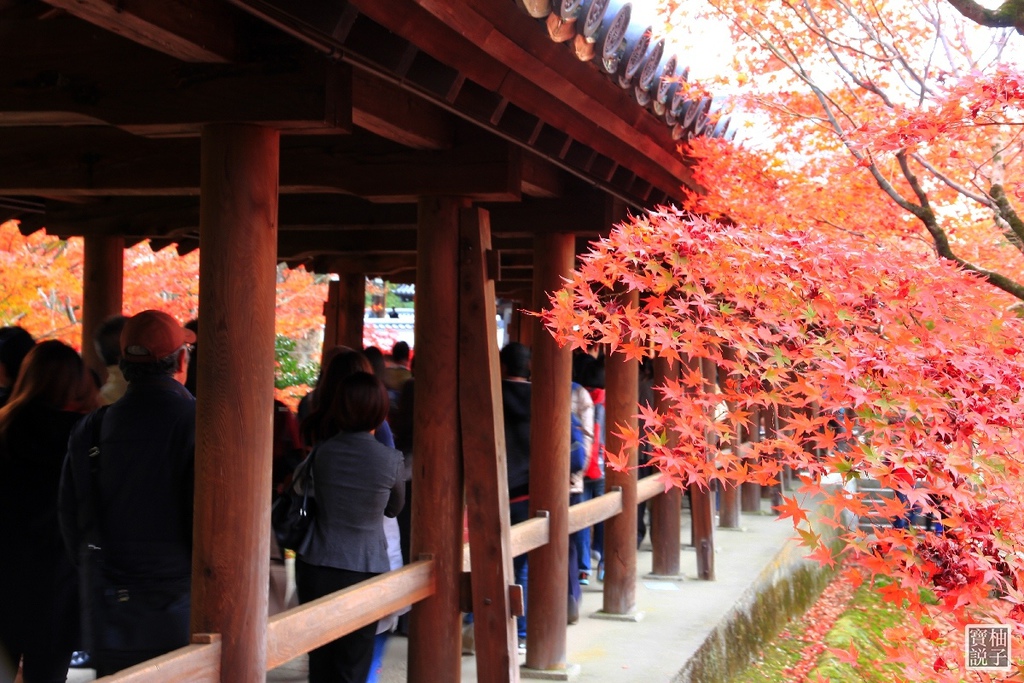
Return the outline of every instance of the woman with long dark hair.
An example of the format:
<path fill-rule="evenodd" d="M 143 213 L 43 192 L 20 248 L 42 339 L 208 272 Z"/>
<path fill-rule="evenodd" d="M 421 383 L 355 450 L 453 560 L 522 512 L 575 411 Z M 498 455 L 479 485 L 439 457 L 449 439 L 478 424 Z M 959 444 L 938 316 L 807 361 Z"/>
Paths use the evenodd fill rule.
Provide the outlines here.
<path fill-rule="evenodd" d="M 403 457 L 400 452 L 379 442 L 373 433 L 384 423 L 389 407 L 388 393 L 382 382 L 368 372 L 360 370 L 347 375 L 336 385 L 328 381 L 320 398 L 325 402 L 311 417 L 319 420 L 305 425 L 314 442 L 321 436 L 313 455 L 314 493 L 317 504 L 311 541 L 296 561 L 296 580 L 300 603 L 306 603 L 390 570 L 385 534 L 381 521 L 383 516 L 394 517 L 404 505 Z M 371 666 L 376 626 L 374 622 L 311 652 L 309 658 L 309 683 L 365 683 Z M 332 362 L 331 369 L 341 361 L 340 356 Z M 337 430 L 326 439 L 321 437 L 332 430 Z"/>
<path fill-rule="evenodd" d="M 21 658 L 25 683 L 55 683 L 65 681 L 79 623 L 76 573 L 64 549 L 58 523 L 57 500 L 61 471 L 72 426 L 97 404 L 97 388 L 76 351 L 60 341 L 43 341 L 27 354 L 7 403 L 0 411 L 0 546 L 10 554 L 0 565 L 0 679 L 7 680 L 7 670 L 16 671 Z"/>

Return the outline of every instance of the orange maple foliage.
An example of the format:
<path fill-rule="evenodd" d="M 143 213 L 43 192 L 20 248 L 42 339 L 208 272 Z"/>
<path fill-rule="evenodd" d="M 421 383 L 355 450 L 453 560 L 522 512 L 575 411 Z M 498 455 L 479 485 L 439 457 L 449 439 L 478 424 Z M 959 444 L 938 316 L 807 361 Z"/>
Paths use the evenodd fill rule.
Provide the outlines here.
<path fill-rule="evenodd" d="M 21 325 L 38 338 L 59 338 L 80 349 L 82 295 L 81 282 L 83 251 L 81 239 L 60 240 L 41 231 L 22 237 L 14 220 L 0 224 L 0 326 Z M 183 322 L 198 316 L 199 272 L 198 250 L 180 257 L 171 247 L 154 252 L 146 242 L 124 250 L 123 310 L 127 314 L 150 308 L 163 309 Z M 324 324 L 323 305 L 327 292 L 327 282 L 302 268 L 290 269 L 280 265 L 277 272 L 276 333 L 294 339 L 318 335 Z"/>
<path fill-rule="evenodd" d="M 692 368 L 657 388 L 671 407 L 655 417 L 647 410 L 651 461 L 679 485 L 753 481 L 777 483 L 782 465 L 802 473 L 800 497 L 788 496 L 782 510 L 794 522 L 816 559 L 829 564 L 840 557 L 868 573 L 894 577 L 888 598 L 901 602 L 924 630 L 939 610 L 958 622 L 1008 620 L 1024 635 L 1024 510 L 1020 505 L 1024 484 L 1024 322 L 1008 311 L 1013 299 L 951 263 L 921 259 L 916 242 L 875 242 L 826 226 L 812 232 L 781 219 L 748 226 L 728 225 L 664 207 L 626 222 L 594 246 L 542 316 L 558 341 L 578 347 L 607 342 L 614 352 L 643 347 L 660 356 L 711 360 L 720 368 L 719 383 L 710 385 Z M 873 536 L 842 524 L 838 532 L 845 545 L 838 552 L 805 518 L 813 499 L 825 500 L 825 515 L 834 520 L 869 514 L 873 504 L 854 485 L 861 479 L 877 480 L 943 521 L 945 533 L 879 527 Z M 779 429 L 737 456 L 718 448 L 748 425 L 751 412 L 778 410 Z M 920 670 L 908 662 L 904 668 L 909 679 L 957 680 L 955 669 L 936 673 L 931 660 Z M 639 291 L 640 308 L 626 311 L 618 302 L 621 290 Z M 945 662 L 962 662 L 963 653 L 951 645 L 941 652 Z M 938 607 L 922 599 L 921 587 L 938 597 Z M 909 660 L 913 639 L 896 644 Z M 906 509 L 900 507 L 883 512 L 889 517 Z M 822 439 L 833 448 L 816 450 Z"/>
<path fill-rule="evenodd" d="M 852 3 L 823 0 L 710 0 L 704 5 L 663 0 L 681 31 L 713 18 L 730 23 L 736 43 L 733 74 L 705 79 L 706 88 L 728 100 L 727 108 L 749 124 L 744 148 L 701 139 L 683 151 L 700 162 L 697 179 L 709 192 L 692 200 L 688 208 L 714 216 L 727 216 L 743 225 L 784 216 L 795 225 L 840 227 L 873 240 L 919 240 L 919 259 L 936 254 L 980 274 L 994 285 L 1024 300 L 1024 222 L 1016 209 L 1024 195 L 1021 180 L 1024 81 L 1019 59 L 1024 39 L 1010 30 L 996 31 L 975 26 L 944 2 L 919 0 Z"/>

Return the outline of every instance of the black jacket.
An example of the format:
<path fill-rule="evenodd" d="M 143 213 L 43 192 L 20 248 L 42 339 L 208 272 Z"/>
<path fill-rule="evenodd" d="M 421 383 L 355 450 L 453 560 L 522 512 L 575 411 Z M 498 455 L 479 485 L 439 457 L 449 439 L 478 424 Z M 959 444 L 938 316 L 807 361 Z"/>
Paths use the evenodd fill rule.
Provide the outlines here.
<path fill-rule="evenodd" d="M 99 448 L 99 517 L 105 572 L 124 583 L 145 583 L 153 581 L 187 581 L 191 575 L 195 426 L 195 398 L 169 375 L 130 382 L 126 395 L 107 408 L 102 420 Z M 69 553 L 76 558 L 82 539 L 79 516 L 84 499 L 93 493 L 88 452 L 94 441 L 94 423 L 98 413 L 91 413 L 72 433 L 61 483 L 60 502 L 61 530 Z"/>
<path fill-rule="evenodd" d="M 502 380 L 502 393 L 509 495 L 512 499 L 529 494 L 530 438 L 532 386 L 529 382 L 521 382 Z"/>

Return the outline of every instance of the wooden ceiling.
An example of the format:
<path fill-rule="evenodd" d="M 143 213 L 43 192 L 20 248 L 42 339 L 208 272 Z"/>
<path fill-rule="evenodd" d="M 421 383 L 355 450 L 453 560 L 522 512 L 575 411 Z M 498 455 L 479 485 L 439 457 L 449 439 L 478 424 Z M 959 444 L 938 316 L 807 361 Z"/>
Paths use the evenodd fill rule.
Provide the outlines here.
<path fill-rule="evenodd" d="M 123 235 L 129 244 L 149 238 L 157 248 L 175 243 L 183 254 L 198 246 L 199 130 L 209 122 L 254 122 L 281 130 L 279 257 L 324 271 L 401 277 L 415 268 L 416 200 L 422 196 L 466 196 L 490 209 L 496 246 L 502 250 L 502 280 L 521 288 L 530 278 L 532 235 L 545 231 L 573 231 L 584 241 L 607 229 L 612 204 L 642 207 L 675 200 L 684 185 L 695 189 L 686 162 L 676 153 L 672 127 L 633 100 L 632 92 L 548 37 L 543 24 L 524 13 L 513 0 L 173 0 L 0 0 L 0 218 L 19 217 L 24 232 L 45 228 L 58 235 Z"/>

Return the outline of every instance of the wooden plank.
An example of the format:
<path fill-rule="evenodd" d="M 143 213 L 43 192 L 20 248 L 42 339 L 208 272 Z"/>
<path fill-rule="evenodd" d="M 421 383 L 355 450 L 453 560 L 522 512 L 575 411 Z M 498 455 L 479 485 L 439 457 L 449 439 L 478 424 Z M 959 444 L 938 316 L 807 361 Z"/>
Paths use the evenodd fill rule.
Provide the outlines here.
<path fill-rule="evenodd" d="M 87 366 L 97 372 L 99 377 L 106 378 L 106 366 L 96 349 L 95 339 L 98 329 L 107 319 L 122 312 L 123 284 L 123 264 L 124 238 L 102 236 L 85 238 L 84 243 L 83 268 L 82 342 L 82 354 Z"/>
<path fill-rule="evenodd" d="M 511 556 L 516 557 L 547 544 L 550 537 L 549 519 L 546 513 L 511 526 L 510 531 L 510 540 Z M 470 545 L 467 541 L 463 547 L 463 555 L 462 572 L 470 572 L 472 567 L 470 549 Z"/>
<path fill-rule="evenodd" d="M 410 616 L 409 679 L 415 681 L 459 681 L 461 670 L 461 616 L 459 611 L 463 520 L 463 487 L 459 420 L 458 377 L 459 213 L 469 202 L 453 198 L 428 198 L 420 201 L 416 311 L 415 347 L 417 356 L 414 413 L 416 456 L 413 460 L 412 537 L 411 553 L 415 558 L 428 553 L 435 560 L 436 594 L 415 606 Z"/>
<path fill-rule="evenodd" d="M 316 273 L 335 273 L 340 275 L 350 273 L 364 273 L 369 277 L 391 276 L 392 282 L 405 281 L 393 278 L 416 270 L 417 259 L 415 254 L 395 254 L 381 255 L 362 252 L 353 253 L 343 256 L 318 256 L 306 265 Z"/>
<path fill-rule="evenodd" d="M 603 611 L 610 614 L 624 615 L 632 613 L 636 608 L 637 546 L 637 473 L 638 452 L 635 446 L 629 447 L 617 433 L 624 428 L 637 429 L 639 366 L 637 360 L 625 360 L 621 354 L 614 354 L 606 358 L 606 445 L 609 454 L 622 454 L 627 471 L 617 471 L 608 466 L 606 470 L 606 484 L 608 488 L 621 487 L 623 512 L 605 523 L 605 573 Z M 639 299 L 638 293 L 634 291 L 619 295 L 619 305 L 637 307 Z"/>
<path fill-rule="evenodd" d="M 622 495 L 621 490 L 614 490 L 582 503 L 570 506 L 568 513 L 568 533 L 574 533 L 595 524 L 609 519 L 622 512 Z"/>
<path fill-rule="evenodd" d="M 637 480 L 637 502 L 640 503 L 650 500 L 663 493 L 665 489 L 664 482 L 659 474 L 653 474 Z"/>
<path fill-rule="evenodd" d="M 509 586 L 515 583 L 510 542 L 509 502 L 500 373 L 498 356 L 494 284 L 488 273 L 488 257 L 491 245 L 488 213 L 480 208 L 466 208 L 460 212 L 459 383 L 459 402 L 470 551 L 476 570 L 471 577 L 478 678 L 487 681 L 519 681 L 516 625 L 509 599 Z"/>
<path fill-rule="evenodd" d="M 104 29 L 181 60 L 191 62 L 227 62 L 236 60 L 241 54 L 240 32 L 242 15 L 226 4 L 203 2 L 199 0 L 46 0 L 49 4 Z"/>
<path fill-rule="evenodd" d="M 186 64 L 64 15 L 44 19 L 31 18 L 0 23 L 0 58 L 6 66 L 0 74 L 0 126 L 111 124 L 143 136 L 198 136 L 202 124 L 241 121 L 257 123 L 296 133 L 339 133 L 352 131 L 351 68 L 308 53 L 243 64 Z"/>
<path fill-rule="evenodd" d="M 421 560 L 412 562 L 398 570 L 386 573 L 271 617 L 267 626 L 267 654 L 264 668 L 269 671 L 302 654 L 375 621 L 405 606 L 416 604 L 434 594 L 436 581 L 435 568 L 433 560 Z"/>
<path fill-rule="evenodd" d="M 198 359 L 196 428 L 195 499 L 191 624 L 194 632 L 222 633 L 224 638 L 220 677 L 225 681 L 255 681 L 264 679 L 270 545 L 269 541 L 271 468 L 274 362 L 278 156 L 278 131 L 247 125 L 213 125 L 203 131 L 199 343 L 204 350 Z"/>
<path fill-rule="evenodd" d="M 535 154 L 529 153 L 523 153 L 523 173 L 522 182 L 524 194 L 535 197 L 554 198 L 561 196 L 564 191 L 563 172 L 559 168 Z"/>
<path fill-rule="evenodd" d="M 566 662 L 566 636 L 567 614 L 566 585 L 568 573 L 568 498 L 571 404 L 571 348 L 561 347 L 547 331 L 536 331 L 532 352 L 531 377 L 537 380 L 532 383 L 530 461 L 530 514 L 544 509 L 550 516 L 550 540 L 548 544 L 531 552 L 529 558 L 529 588 L 527 592 L 527 644 L 526 667 L 539 670 L 564 669 Z M 574 264 L 574 236 L 567 232 L 538 235 L 534 241 L 534 306 L 539 309 L 546 303 L 550 293 L 562 287 Z"/>
<path fill-rule="evenodd" d="M 489 139 L 467 130 L 460 145 L 450 151 L 413 151 L 358 136 L 298 136 L 287 138 L 281 153 L 280 192 L 285 193 L 346 193 L 377 201 L 413 203 L 420 196 L 462 195 L 483 201 L 517 201 L 521 196 L 520 150 L 506 142 Z M 114 129 L 96 128 L 0 130 L 0 149 L 5 149 L 5 163 L 0 169 L 0 194 L 81 197 L 111 195 L 197 195 L 199 187 L 199 141 L 191 139 L 152 140 L 133 136 Z"/>
<path fill-rule="evenodd" d="M 572 58 L 562 46 L 552 41 L 534 22 L 517 10 L 513 3 L 496 3 L 485 0 L 469 0 L 463 3 L 452 3 L 447 0 L 415 0 L 418 4 L 482 47 L 489 55 L 512 68 L 516 74 L 565 103 L 596 127 L 607 131 L 676 176 L 678 183 L 692 185 L 692 174 L 676 154 L 669 129 L 634 102 L 629 91 L 608 86 L 606 76 L 591 65 Z M 524 109 L 531 111 L 530 105 L 517 102 Z"/>
<path fill-rule="evenodd" d="M 95 679 L 104 683 L 155 683 L 159 681 L 188 681 L 192 683 L 221 683 L 220 672 L 220 663 L 222 651 L 222 643 L 219 637 L 212 637 L 208 643 L 194 643 L 121 671 L 116 674 Z"/>
<path fill-rule="evenodd" d="M 352 81 L 353 123 L 380 136 L 412 148 L 440 150 L 449 149 L 453 146 L 455 126 L 451 115 L 423 98 L 413 95 L 409 91 L 361 69 L 355 69 Z"/>

